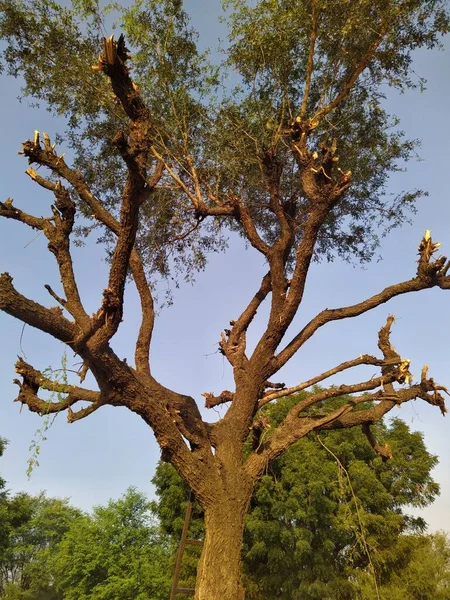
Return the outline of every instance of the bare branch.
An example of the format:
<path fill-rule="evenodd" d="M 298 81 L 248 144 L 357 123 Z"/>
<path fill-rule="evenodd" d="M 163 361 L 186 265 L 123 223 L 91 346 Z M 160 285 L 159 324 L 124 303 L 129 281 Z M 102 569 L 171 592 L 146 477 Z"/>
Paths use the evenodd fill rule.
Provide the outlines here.
<path fill-rule="evenodd" d="M 225 390 L 218 396 L 214 396 L 214 394 L 206 392 L 201 395 L 205 398 L 205 408 L 212 408 L 217 406 L 228 402 L 232 402 L 234 398 L 234 393 L 227 390 Z"/>
<path fill-rule="evenodd" d="M 0 202 L 0 216 L 22 222 L 27 225 L 34 229 L 37 229 L 43 231 L 45 227 L 49 224 L 52 219 L 39 218 L 28 214 L 17 208 L 13 205 L 13 201 L 10 197 L 4 202 Z"/>
<path fill-rule="evenodd" d="M 348 402 L 326 415 L 317 415 L 299 416 L 285 425 L 286 421 L 276 429 L 273 435 L 253 453 L 249 457 L 245 464 L 245 470 L 250 476 L 257 478 L 262 472 L 269 461 L 275 458 L 291 445 L 312 431 L 330 430 L 354 427 L 377 422 L 394 407 L 416 398 L 420 398 L 434 406 L 438 406 L 444 415 L 446 411 L 444 400 L 440 392 L 443 386 L 437 386 L 433 380 L 425 377 L 420 383 L 413 386 L 396 390 L 392 393 L 380 390 L 372 394 L 365 394 L 351 398 Z M 369 409 L 353 410 L 358 406 L 366 403 L 374 403 Z M 385 448 L 384 455 L 388 452 Z"/>
<path fill-rule="evenodd" d="M 263 278 L 259 289 L 248 305 L 236 321 L 231 321 L 230 324 L 232 328 L 229 335 L 228 342 L 232 345 L 236 345 L 242 342 L 242 336 L 244 335 L 255 316 L 259 307 L 271 291 L 271 280 L 270 273 L 267 273 Z"/>
<path fill-rule="evenodd" d="M 125 65 L 128 55 L 122 35 L 117 43 L 111 38 L 104 40 L 105 52 L 99 58 L 97 69 L 105 72 L 110 78 L 114 92 L 121 102 L 125 111 L 132 121 L 128 137 L 122 131 L 116 136 L 115 143 L 128 168 L 127 182 L 123 191 L 120 224 L 115 221 L 100 205 L 90 192 L 79 174 L 71 171 L 64 162 L 62 157 L 57 157 L 47 135 L 45 139 L 45 149 L 41 150 L 38 134 L 33 142 L 27 141 L 23 146 L 23 154 L 29 157 L 29 161 L 44 164 L 72 183 L 82 198 L 98 213 L 100 217 L 116 234 L 118 239 L 111 263 L 108 286 L 104 293 L 102 306 L 81 337 L 84 343 L 94 334 L 97 345 L 104 345 L 116 332 L 122 319 L 123 307 L 123 298 L 126 276 L 135 240 L 140 205 L 149 197 L 162 174 L 162 163 L 158 161 L 152 185 L 148 185 L 146 171 L 147 157 L 151 143 L 151 134 L 152 128 L 149 112 L 132 83 Z"/>
<path fill-rule="evenodd" d="M 336 374 L 345 370 L 361 365 L 365 365 L 382 366 L 388 363 L 384 360 L 368 355 L 362 355 L 356 359 L 355 359 L 344 362 L 325 372 L 296 386 L 282 389 L 278 391 L 272 391 L 265 393 L 258 405 L 261 408 L 273 400 L 291 395 L 315 385 Z M 393 365 L 401 363 L 401 358 L 394 359 L 389 364 Z"/>
<path fill-rule="evenodd" d="M 316 206 L 311 212 L 309 217 L 304 226 L 303 234 L 296 253 L 296 264 L 294 271 L 293 278 L 288 282 L 285 275 L 285 265 L 286 257 L 281 256 L 276 248 L 272 246 L 269 256 L 272 293 L 270 316 L 266 330 L 261 337 L 251 358 L 258 361 L 262 358 L 266 363 L 270 353 L 270 361 L 274 361 L 273 354 L 281 341 L 286 331 L 295 315 L 302 298 L 304 287 L 319 229 L 327 213 L 320 206 Z M 272 370 L 264 374 L 266 378 L 271 376 L 276 371 Z"/>
<path fill-rule="evenodd" d="M 275 150 L 272 148 L 265 152 L 262 158 L 262 170 L 266 180 L 266 185 L 270 198 L 270 206 L 277 219 L 280 229 L 280 234 L 276 242 L 273 247 L 272 252 L 276 249 L 283 255 L 287 253 L 294 240 L 294 227 L 295 223 L 291 216 L 286 212 L 281 203 L 280 184 L 283 171 L 283 164 L 278 160 Z"/>
<path fill-rule="evenodd" d="M 39 413 L 41 416 L 47 414 L 53 414 L 68 409 L 76 403 L 82 401 L 90 402 L 92 407 L 99 407 L 102 398 L 100 392 L 85 389 L 72 385 L 53 381 L 46 377 L 39 371 L 35 369 L 21 358 L 19 358 L 15 367 L 17 372 L 22 378 L 22 382 L 15 380 L 14 382 L 18 385 L 20 390 L 18 396 L 15 401 L 20 402 L 27 405 L 30 411 Z M 65 395 L 65 398 L 57 402 L 43 400 L 37 396 L 40 389 Z"/>
<path fill-rule="evenodd" d="M 141 323 L 135 349 L 135 362 L 137 371 L 144 374 L 150 375 L 149 354 L 155 315 L 153 297 L 145 273 L 141 259 L 136 249 L 133 249 L 130 256 L 130 265 L 134 281 L 139 294 L 142 314 Z"/>
<path fill-rule="evenodd" d="M 236 218 L 241 224 L 250 243 L 254 248 L 267 257 L 270 247 L 263 241 L 258 232 L 254 221 L 245 203 L 239 197 L 231 197 L 230 200 L 234 208 L 234 214 Z M 210 210 L 215 210 L 215 206 Z"/>
<path fill-rule="evenodd" d="M 362 432 L 364 433 L 373 449 L 378 455 L 382 457 L 383 462 L 385 462 L 391 458 L 392 458 L 392 450 L 388 444 L 382 445 L 378 444 L 372 431 L 370 427 L 369 423 L 363 423 L 362 428 Z"/>
<path fill-rule="evenodd" d="M 104 402 L 100 400 L 97 402 L 89 405 L 77 411 L 73 411 L 70 405 L 68 408 L 67 419 L 69 423 L 72 423 L 82 419 L 88 416 L 94 412 L 104 404 Z"/>
<path fill-rule="evenodd" d="M 49 242 L 48 247 L 55 257 L 57 261 L 61 279 L 67 299 L 63 301 L 50 291 L 55 298 L 76 320 L 80 326 L 86 326 L 90 320 L 82 305 L 77 284 L 75 278 L 70 251 L 70 237 L 73 227 L 76 209 L 74 203 L 65 187 L 59 182 L 53 182 L 41 177 L 34 169 L 30 168 L 26 172 L 33 180 L 44 188 L 52 191 L 56 200 L 52 207 L 53 217 L 49 219 L 38 219 L 12 207 L 12 203 L 2 205 L 3 211 L 0 207 L 0 216 L 18 220 L 32 227 L 41 228 Z M 35 131 L 35 141 L 39 146 L 39 132 Z M 51 148 L 48 136 L 44 134 L 45 143 Z M 24 146 L 31 142 L 26 141 Z"/>
<path fill-rule="evenodd" d="M 357 304 L 336 309 L 326 309 L 313 318 L 274 359 L 270 374 L 276 373 L 318 329 L 327 323 L 338 320 L 358 316 L 384 303 L 397 296 L 438 286 L 444 289 L 450 287 L 450 277 L 446 276 L 445 266 L 446 258 L 442 257 L 434 261 L 424 261 L 422 257 L 423 251 L 419 260 L 418 276 L 404 282 L 389 286 L 379 293 Z"/>
<path fill-rule="evenodd" d="M 67 304 L 67 301 L 56 294 L 49 284 L 45 284 L 44 287 L 48 292 L 61 306 L 65 308 Z"/>
<path fill-rule="evenodd" d="M 77 330 L 76 326 L 64 317 L 61 307 L 47 308 L 27 298 L 19 293 L 12 284 L 13 278 L 7 273 L 0 274 L 0 309 L 12 316 L 31 326 L 51 335 L 59 340 L 69 344 L 73 341 L 77 334 Z"/>
<path fill-rule="evenodd" d="M 111 231 L 118 236 L 122 225 L 106 210 L 101 202 L 92 194 L 80 173 L 72 169 L 67 165 L 62 157 L 58 157 L 47 135 L 44 134 L 45 145 L 44 149 L 28 141 L 23 144 L 23 153 L 32 161 L 47 167 L 70 183 L 77 192 L 80 197 L 90 208 L 94 217 Z M 147 281 L 142 263 L 137 251 L 133 248 L 130 255 L 130 265 L 134 281 L 140 297 L 142 312 L 142 320 L 136 347 L 136 365 L 142 372 L 149 371 L 149 350 L 154 320 L 153 298 Z M 86 335 L 81 338 L 85 341 L 101 327 L 104 314 L 99 311 L 96 319 L 91 320 L 89 326 L 85 328 Z M 146 189 L 152 190 L 157 183 L 162 172 L 162 165 L 158 163 Z"/>
<path fill-rule="evenodd" d="M 104 322 L 96 335 L 96 342 L 100 345 L 106 344 L 116 332 L 122 319 L 123 311 L 123 301 L 126 279 L 131 253 L 134 246 L 138 223 L 139 209 L 144 185 L 141 179 L 135 177 L 130 173 L 123 195 L 123 199 L 121 211 L 121 226 L 112 260 L 109 274 L 108 287 L 103 293 L 104 297 L 101 310 L 104 315 Z"/>
<path fill-rule="evenodd" d="M 79 195 L 80 199 L 88 205 L 92 212 L 93 217 L 102 223 L 117 235 L 120 229 L 120 223 L 106 210 L 101 202 L 92 193 L 80 173 L 70 168 L 64 160 L 64 155 L 58 156 L 55 150 L 55 146 L 51 144 L 48 135 L 44 133 L 44 148 L 37 144 L 28 140 L 23 144 L 21 154 L 25 155 L 29 159 L 29 163 L 36 163 L 48 168 L 54 173 L 69 183 Z"/>
<path fill-rule="evenodd" d="M 25 172 L 32 180 L 39 184 L 43 188 L 54 192 L 56 187 L 55 183 L 51 181 L 46 179 L 38 174 L 36 170 L 30 167 Z M 43 134 L 46 135 L 48 134 Z M 49 141 L 50 144 L 50 140 Z"/>
<path fill-rule="evenodd" d="M 378 363 L 382 371 L 381 376 L 359 383 L 334 387 L 311 394 L 293 406 L 283 421 L 268 440 L 259 446 L 257 452 L 250 456 L 246 464 L 246 469 L 254 476 L 258 476 L 268 460 L 272 460 L 296 441 L 313 430 L 341 428 L 373 423 L 395 406 L 414 398 L 420 398 L 434 406 L 438 406 L 443 414 L 447 411 L 441 392 L 448 393 L 447 389 L 436 384 L 433 379 L 427 378 L 427 368 L 423 368 L 420 383 L 406 388 L 395 389 L 393 383 L 410 384 L 412 377 L 409 368 L 409 360 L 402 360 L 390 341 L 391 327 L 395 319 L 391 315 L 379 332 L 379 346 L 383 354 L 383 361 L 368 357 L 368 364 Z M 350 399 L 342 405 L 328 412 L 324 402 L 331 399 L 351 395 Z M 370 402 L 378 403 L 369 408 L 360 410 L 353 410 L 359 405 Z M 314 412 L 307 410 L 319 405 L 322 410 Z M 364 393 L 379 388 L 375 393 L 370 394 Z M 364 364 L 362 358 L 356 364 Z M 353 361 L 342 363 L 344 367 Z M 364 392 L 357 397 L 352 394 Z"/>

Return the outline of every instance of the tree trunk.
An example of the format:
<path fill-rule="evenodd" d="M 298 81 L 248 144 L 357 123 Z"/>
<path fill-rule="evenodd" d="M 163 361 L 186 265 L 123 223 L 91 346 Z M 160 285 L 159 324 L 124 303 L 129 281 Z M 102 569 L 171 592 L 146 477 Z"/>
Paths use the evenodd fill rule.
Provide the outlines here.
<path fill-rule="evenodd" d="M 195 595 L 194 600 L 244 600 L 245 596 L 241 575 L 241 551 L 245 516 L 248 503 L 247 499 L 243 500 L 225 500 L 218 506 L 213 506 L 205 511 L 205 539 L 198 569 Z"/>

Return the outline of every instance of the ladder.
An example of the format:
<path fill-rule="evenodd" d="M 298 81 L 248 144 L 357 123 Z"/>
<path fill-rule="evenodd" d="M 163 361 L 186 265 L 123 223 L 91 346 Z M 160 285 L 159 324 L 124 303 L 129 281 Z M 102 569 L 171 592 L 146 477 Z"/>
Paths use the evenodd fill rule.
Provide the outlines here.
<path fill-rule="evenodd" d="M 194 499 L 194 495 L 191 489 L 189 495 L 181 537 L 179 548 L 177 554 L 172 587 L 171 591 L 170 600 L 175 600 L 177 594 L 181 594 L 190 595 L 194 594 L 195 590 L 194 588 L 188 588 L 178 587 L 178 585 L 181 569 L 183 556 L 186 545 L 201 546 L 203 545 L 203 541 L 195 539 L 188 539 L 187 536 L 192 513 L 192 507 Z"/>

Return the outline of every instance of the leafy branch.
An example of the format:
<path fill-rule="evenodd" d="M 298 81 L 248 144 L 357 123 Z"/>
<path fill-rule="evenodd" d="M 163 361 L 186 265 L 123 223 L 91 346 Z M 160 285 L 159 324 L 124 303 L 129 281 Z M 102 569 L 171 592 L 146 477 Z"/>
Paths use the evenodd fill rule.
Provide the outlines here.
<path fill-rule="evenodd" d="M 42 425 L 37 429 L 31 442 L 29 448 L 30 455 L 27 462 L 28 466 L 26 473 L 29 480 L 33 472 L 39 465 L 38 459 L 41 449 L 41 444 L 47 440 L 46 434 L 53 424 L 60 411 L 51 413 L 50 408 L 55 402 L 62 403 L 66 396 L 63 392 L 54 390 L 50 394 L 49 399 L 44 401 L 48 409 L 42 412 Z M 52 380 L 57 384 L 68 385 L 67 366 L 67 351 L 65 349 L 61 359 L 61 369 L 53 370 L 51 365 L 42 371 L 43 376 Z"/>

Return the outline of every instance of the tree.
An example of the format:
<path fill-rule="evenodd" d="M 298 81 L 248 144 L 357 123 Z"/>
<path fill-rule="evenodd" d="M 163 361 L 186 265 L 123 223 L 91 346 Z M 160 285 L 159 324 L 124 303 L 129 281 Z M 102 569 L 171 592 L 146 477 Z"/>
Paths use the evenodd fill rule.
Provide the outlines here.
<path fill-rule="evenodd" d="M 5 489 L 5 481 L 0 476 L 0 523 L 6 523 L 7 507 L 7 493 Z M 6 527 L 2 526 L 0 529 L 0 561 L 3 557 L 8 544 L 8 532 Z M 0 437 L 0 457 L 3 455 L 7 442 L 5 439 Z"/>
<path fill-rule="evenodd" d="M 164 539 L 160 536 L 149 512 L 149 503 L 143 495 L 130 488 L 121 500 L 112 501 L 105 507 L 95 507 L 92 516 L 86 515 L 74 522 L 52 557 L 51 571 L 57 588 L 61 593 L 64 600 L 77 600 L 81 598 L 88 600 L 165 600 L 170 594 L 170 574 L 168 570 L 168 553 Z"/>
<path fill-rule="evenodd" d="M 448 536 L 442 532 L 431 535 L 404 536 L 402 540 L 403 548 L 396 561 L 391 562 L 379 589 L 381 597 L 393 600 L 448 600 L 450 596 L 450 549 Z M 357 584 L 360 589 L 360 599 L 365 600 L 375 600 L 376 596 L 366 573 L 359 573 Z"/>
<path fill-rule="evenodd" d="M 374 579 L 380 586 L 410 560 L 412 549 L 403 539 L 417 539 L 410 534 L 421 534 L 426 526 L 422 519 L 413 517 L 406 512 L 409 506 L 424 506 L 432 502 L 440 489 L 429 473 L 438 460 L 426 450 L 421 433 L 412 433 L 403 421 L 394 418 L 388 427 L 383 421 L 374 426 L 374 432 L 393 453 L 393 460 L 385 461 L 375 454 L 361 430 L 325 432 L 318 437 L 311 434 L 295 444 L 269 465 L 264 475 L 256 485 L 245 524 L 243 554 L 243 567 L 248 597 L 256 600 L 293 599 L 312 600 L 327 598 L 359 599 L 360 590 L 374 588 Z M 171 465 L 160 463 L 154 479 L 158 498 L 153 507 L 164 529 L 178 545 L 183 523 L 183 512 L 188 490 Z M 290 398 L 268 407 L 264 412 L 275 427 L 299 399 Z M 197 549 L 187 547 L 183 561 L 183 585 L 191 585 L 198 556 Z M 194 504 L 189 537 L 203 538 L 203 517 L 200 507 Z M 340 399 L 336 404 L 343 404 L 349 399 Z"/>
<path fill-rule="evenodd" d="M 388 177 L 413 155 L 414 143 L 404 138 L 382 106 L 384 85 L 402 90 L 416 86 L 411 71 L 411 51 L 421 47 L 435 48 L 450 26 L 445 0 L 365 0 L 337 3 L 320 0 L 247 3 L 243 0 L 228 0 L 229 45 L 225 62 L 219 69 L 197 50 L 195 36 L 179 1 L 138 0 L 132 7 L 120 9 L 120 25 L 133 51 L 131 56 L 122 37 L 100 39 L 98 4 L 89 0 L 77 0 L 71 10 L 48 0 L 2 0 L 1 36 L 7 43 L 2 62 L 12 75 L 24 77 L 24 93 L 47 102 L 53 113 L 67 118 L 66 142 L 76 155 L 72 167 L 47 136 L 38 132 L 21 146 L 24 157 L 43 170 L 27 169 L 30 178 L 55 196 L 50 217 L 37 217 L 22 211 L 9 198 L 0 204 L 0 215 L 42 231 L 58 264 L 63 293 L 45 286 L 57 306 L 47 308 L 16 291 L 8 272 L 0 277 L 0 309 L 64 343 L 82 359 L 81 381 L 89 370 L 99 389 L 53 381 L 20 357 L 17 365 L 19 393 L 17 400 L 41 415 L 67 410 L 70 423 L 85 417 L 104 405 L 125 406 L 151 426 L 166 460 L 172 463 L 194 492 L 205 512 L 206 534 L 197 577 L 196 600 L 216 597 L 237 600 L 245 597 L 239 569 L 244 520 L 255 485 L 271 462 L 307 433 L 362 425 L 376 452 L 382 452 L 369 427 L 396 406 L 417 397 L 444 411 L 443 387 L 433 381 L 426 368 L 414 384 L 408 364 L 389 342 L 393 317 L 379 330 L 380 357 L 362 354 L 289 389 L 270 381 L 319 328 L 335 320 L 355 317 L 399 295 L 435 287 L 450 289 L 447 258 L 434 256 L 438 248 L 427 230 L 420 244 L 417 273 L 356 304 L 322 311 L 292 337 L 286 334 L 302 302 L 308 273 L 314 258 L 338 256 L 368 262 L 377 244 L 377 232 L 400 225 L 421 191 L 403 193 L 393 199 L 385 195 Z M 207 408 L 228 403 L 224 416 L 213 424 L 204 420 L 194 399 L 165 387 L 151 375 L 149 351 L 155 317 L 151 274 L 170 277 L 170 270 L 203 268 L 207 251 L 222 246 L 225 229 L 238 232 L 267 263 L 267 272 L 254 296 L 221 335 L 220 350 L 232 368 L 236 389 L 206 396 Z M 78 216 L 92 219 L 78 221 L 81 232 L 102 226 L 110 258 L 109 281 L 100 307 L 92 317 L 85 310 L 75 276 L 69 242 Z M 381 368 L 379 377 L 326 389 L 295 405 L 278 427 L 266 432 L 259 413 L 262 406 L 359 365 Z M 142 316 L 133 365 L 119 359 L 110 344 L 122 321 L 125 284 L 129 273 L 140 296 Z M 269 304 L 269 315 L 254 349 L 247 349 L 246 334 L 263 302 Z M 236 90 L 220 89 L 220 75 L 226 70 L 235 74 Z M 47 401 L 37 394 L 41 390 L 66 394 L 63 400 Z M 347 393 L 353 398 L 336 409 L 328 401 Z M 249 434 L 254 438 L 254 451 L 247 457 L 242 451 Z"/>
<path fill-rule="evenodd" d="M 8 545 L 0 560 L 0 590 L 4 600 L 60 600 L 81 599 L 99 600 L 103 598 L 122 600 L 161 600 L 169 597 L 170 575 L 168 571 L 168 550 L 164 537 L 160 535 L 149 510 L 149 503 L 142 494 L 131 488 L 120 500 L 112 501 L 105 507 L 96 507 L 92 515 L 86 514 L 68 505 L 66 500 L 47 498 L 42 494 L 35 497 L 24 494 L 18 494 L 8 499 L 6 516 L 2 521 L 2 529 L 8 533 Z"/>
<path fill-rule="evenodd" d="M 55 588 L 51 573 L 51 568 L 54 552 L 73 522 L 80 518 L 80 511 L 68 505 L 67 500 L 48 498 L 43 494 L 34 497 L 24 493 L 20 493 L 6 500 L 6 515 L 2 523 L 2 529 L 7 532 L 8 540 L 6 550 L 0 558 L 0 587 L 2 598 L 10 600 L 60 600 L 61 596 Z"/>

